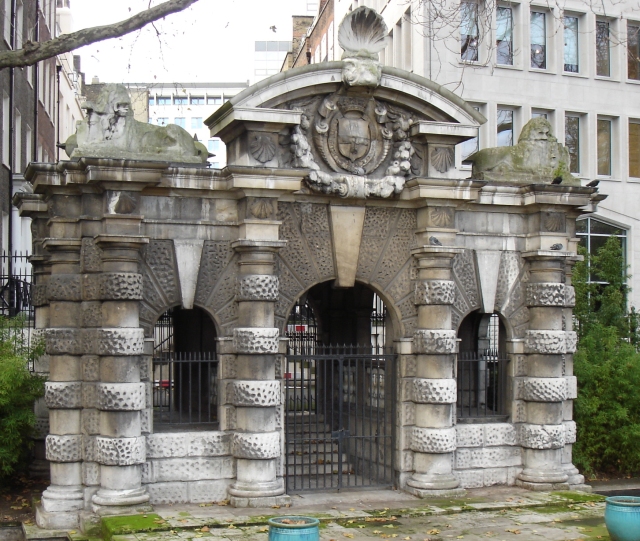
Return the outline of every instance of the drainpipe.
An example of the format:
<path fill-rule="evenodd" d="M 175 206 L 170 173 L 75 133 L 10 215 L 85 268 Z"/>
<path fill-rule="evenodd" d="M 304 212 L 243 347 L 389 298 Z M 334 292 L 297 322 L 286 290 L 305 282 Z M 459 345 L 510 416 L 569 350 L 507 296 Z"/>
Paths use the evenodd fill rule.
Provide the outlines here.
<path fill-rule="evenodd" d="M 32 152 L 31 161 L 37 161 L 38 134 L 39 114 L 38 110 L 39 90 L 39 63 L 34 63 L 34 70 L 34 127 L 32 135 Z M 36 0 L 35 7 L 35 28 L 34 41 L 39 42 L 40 31 L 39 24 L 40 0 Z"/>
<path fill-rule="evenodd" d="M 57 92 L 56 109 L 56 162 L 59 162 L 60 158 L 59 156 L 60 152 L 60 74 L 62 70 L 62 65 L 56 65 Z"/>
<path fill-rule="evenodd" d="M 13 220 L 12 203 L 13 187 L 14 159 L 15 109 L 14 105 L 15 97 L 15 68 L 11 67 L 10 72 L 9 95 L 9 136 L 8 155 L 9 177 L 8 227 L 8 275 L 10 280 L 13 275 L 13 261 L 11 256 L 13 249 Z M 12 0 L 11 5 L 11 33 L 10 42 L 13 50 L 15 50 L 17 44 L 16 27 L 16 0 Z"/>

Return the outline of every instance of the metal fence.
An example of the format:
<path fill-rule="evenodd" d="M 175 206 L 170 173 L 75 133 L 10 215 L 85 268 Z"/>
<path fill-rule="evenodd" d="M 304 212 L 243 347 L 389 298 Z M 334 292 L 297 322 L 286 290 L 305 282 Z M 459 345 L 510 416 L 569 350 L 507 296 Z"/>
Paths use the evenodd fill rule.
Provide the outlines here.
<path fill-rule="evenodd" d="M 496 350 L 486 350 L 482 352 L 462 352 L 458 353 L 457 372 L 457 416 L 459 420 L 488 419 L 498 421 L 507 419 L 506 404 L 507 366 L 509 360 L 505 355 Z"/>

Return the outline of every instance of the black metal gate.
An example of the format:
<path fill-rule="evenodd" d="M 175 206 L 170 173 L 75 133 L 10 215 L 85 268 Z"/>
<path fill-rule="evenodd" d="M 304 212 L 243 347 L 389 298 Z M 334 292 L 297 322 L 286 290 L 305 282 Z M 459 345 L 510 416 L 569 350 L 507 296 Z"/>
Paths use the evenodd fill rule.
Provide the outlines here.
<path fill-rule="evenodd" d="M 288 491 L 390 486 L 394 484 L 393 456 L 394 450 L 393 428 L 395 397 L 395 356 L 391 351 L 370 346 L 324 346 L 313 343 L 293 342 L 288 352 L 285 377 L 286 391 L 286 478 Z"/>

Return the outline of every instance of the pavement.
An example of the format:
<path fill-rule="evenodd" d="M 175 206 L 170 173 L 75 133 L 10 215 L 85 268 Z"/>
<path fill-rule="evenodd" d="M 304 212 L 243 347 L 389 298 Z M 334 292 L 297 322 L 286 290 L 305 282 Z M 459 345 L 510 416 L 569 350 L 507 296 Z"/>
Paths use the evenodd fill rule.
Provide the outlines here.
<path fill-rule="evenodd" d="M 268 540 L 267 517 L 292 514 L 320 518 L 320 540 L 325 541 L 360 541 L 390 539 L 413 541 L 446 541 L 450 539 L 522 541 L 534 540 L 565 541 L 610 540 L 604 525 L 604 498 L 598 495 L 573 492 L 537 493 L 510 486 L 469 490 L 464 498 L 441 500 L 422 500 L 399 491 L 387 490 L 294 494 L 291 508 L 238 509 L 220 503 L 157 505 L 153 514 L 143 515 L 135 525 L 127 524 L 127 518 L 119 517 L 103 519 L 103 531 L 108 532 L 105 538 L 114 541 L 189 540 L 204 539 L 214 541 Z M 41 529 L 37 538 L 33 527 L 24 527 L 28 539 L 52 539 L 59 536 L 44 537 Z M 88 538 L 72 531 L 67 539 L 79 541 Z"/>

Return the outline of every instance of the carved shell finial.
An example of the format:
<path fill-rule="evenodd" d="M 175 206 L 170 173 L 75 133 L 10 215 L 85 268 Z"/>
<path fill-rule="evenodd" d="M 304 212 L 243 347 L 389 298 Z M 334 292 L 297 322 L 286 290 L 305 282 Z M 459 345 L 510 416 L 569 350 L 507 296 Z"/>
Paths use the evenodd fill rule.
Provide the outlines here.
<path fill-rule="evenodd" d="M 377 59 L 378 53 L 386 47 L 388 40 L 388 29 L 382 17 L 375 11 L 367 7 L 362 6 L 347 14 L 340 25 L 338 33 L 338 40 L 340 45 L 344 50 L 343 59 L 349 57 L 360 57 L 373 58 Z"/>
<path fill-rule="evenodd" d="M 250 151 L 253 157 L 258 161 L 262 163 L 265 163 L 273 159 L 276 153 L 276 146 L 272 139 L 266 135 L 256 135 L 252 140 L 250 144 Z"/>
<path fill-rule="evenodd" d="M 431 152 L 431 164 L 439 173 L 445 173 L 455 164 L 455 153 L 453 148 L 443 147 L 435 147 Z"/>

